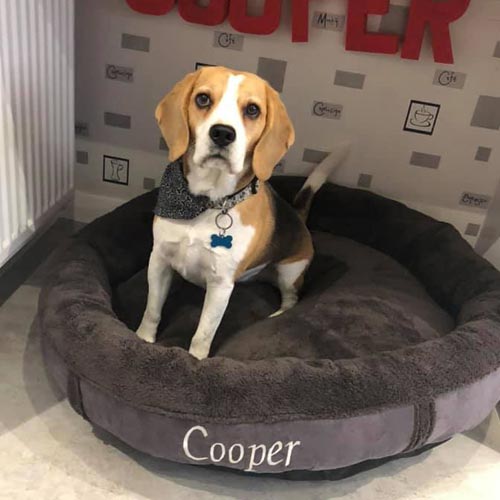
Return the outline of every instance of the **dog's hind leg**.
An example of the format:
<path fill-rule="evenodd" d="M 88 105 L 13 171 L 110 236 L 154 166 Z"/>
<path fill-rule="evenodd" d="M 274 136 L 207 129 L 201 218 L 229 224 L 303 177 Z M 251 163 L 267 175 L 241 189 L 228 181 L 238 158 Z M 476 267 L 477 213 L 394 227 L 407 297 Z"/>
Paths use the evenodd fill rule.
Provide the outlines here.
<path fill-rule="evenodd" d="M 279 287 L 281 295 L 281 308 L 269 317 L 275 317 L 280 315 L 295 305 L 298 300 L 298 293 L 303 283 L 304 276 L 311 260 L 310 258 L 303 259 L 291 262 L 289 261 L 284 261 L 276 265 L 278 287 Z"/>

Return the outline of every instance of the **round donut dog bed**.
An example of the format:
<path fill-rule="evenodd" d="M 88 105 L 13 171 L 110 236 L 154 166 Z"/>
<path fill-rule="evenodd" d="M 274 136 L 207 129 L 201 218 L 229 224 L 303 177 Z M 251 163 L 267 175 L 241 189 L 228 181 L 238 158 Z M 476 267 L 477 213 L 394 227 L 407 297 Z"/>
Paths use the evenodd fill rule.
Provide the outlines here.
<path fill-rule="evenodd" d="M 333 477 L 343 477 L 392 457 L 408 455 L 437 444 L 480 423 L 500 399 L 500 273 L 474 252 L 453 228 L 376 194 L 327 184 L 316 196 L 308 224 L 314 236 L 316 256 L 307 275 L 302 297 L 296 307 L 279 317 L 266 319 L 279 305 L 278 291 L 262 280 L 238 285 L 207 359 L 198 361 L 186 352 L 201 310 L 202 291 L 180 279 L 174 284 L 164 309 L 157 344 L 146 344 L 133 333 L 140 321 L 147 294 L 146 267 L 152 243 L 151 226 L 157 191 L 142 195 L 87 226 L 60 255 L 57 266 L 41 293 L 37 325 L 41 332 L 47 368 L 78 413 L 141 451 L 179 462 L 222 466 L 257 473 L 280 473 L 292 471 L 334 471 Z M 302 178 L 274 178 L 274 188 L 289 201 L 303 182 Z"/>

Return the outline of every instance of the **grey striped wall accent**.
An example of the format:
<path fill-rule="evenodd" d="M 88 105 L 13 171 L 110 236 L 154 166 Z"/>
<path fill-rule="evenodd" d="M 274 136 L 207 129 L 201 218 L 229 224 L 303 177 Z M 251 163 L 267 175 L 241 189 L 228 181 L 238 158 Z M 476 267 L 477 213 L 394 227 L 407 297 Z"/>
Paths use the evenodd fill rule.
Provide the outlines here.
<path fill-rule="evenodd" d="M 35 232 L 44 217 L 57 207 L 73 187 L 74 143 L 74 0 L 17 0 L 13 1 L 0 1 L 0 250 L 0 266 Z"/>

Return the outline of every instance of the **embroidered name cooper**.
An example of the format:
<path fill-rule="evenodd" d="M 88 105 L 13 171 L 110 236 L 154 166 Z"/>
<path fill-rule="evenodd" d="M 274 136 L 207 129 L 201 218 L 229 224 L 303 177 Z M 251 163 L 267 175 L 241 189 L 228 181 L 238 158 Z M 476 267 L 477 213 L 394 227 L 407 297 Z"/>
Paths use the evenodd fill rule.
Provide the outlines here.
<path fill-rule="evenodd" d="M 290 465 L 294 448 L 300 446 L 301 441 L 291 441 L 284 443 L 278 440 L 268 447 L 263 444 L 253 444 L 246 447 L 240 443 L 234 443 L 230 446 L 220 442 L 209 444 L 208 432 L 205 427 L 198 425 L 190 428 L 186 433 L 183 440 L 183 450 L 185 455 L 190 459 L 199 462 L 207 462 L 216 464 L 224 460 L 232 464 L 245 464 L 245 471 L 255 471 L 255 468 L 265 464 L 271 466 L 276 466 L 284 462 L 285 468 Z M 199 440 L 200 434 L 203 441 L 207 440 L 204 453 L 199 451 L 197 455 L 190 449 L 190 442 L 193 438 Z"/>

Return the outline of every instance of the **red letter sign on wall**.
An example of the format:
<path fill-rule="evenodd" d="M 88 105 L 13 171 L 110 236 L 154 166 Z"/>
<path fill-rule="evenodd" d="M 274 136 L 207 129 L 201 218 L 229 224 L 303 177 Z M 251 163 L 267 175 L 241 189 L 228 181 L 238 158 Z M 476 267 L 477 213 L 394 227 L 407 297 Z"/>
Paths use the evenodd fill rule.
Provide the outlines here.
<path fill-rule="evenodd" d="M 247 14 L 247 0 L 231 0 L 230 4 L 229 19 L 231 26 L 236 30 L 240 32 L 254 34 L 265 35 L 273 33 L 279 26 L 281 14 L 281 0 L 265 0 L 264 12 L 262 16 L 251 16 Z"/>
<path fill-rule="evenodd" d="M 307 42 L 308 40 L 309 7 L 309 0 L 292 0 L 292 42 Z"/>
<path fill-rule="evenodd" d="M 178 0 L 178 8 L 180 16 L 186 21 L 199 24 L 212 26 L 220 24 L 226 20 L 228 8 L 228 0 L 210 0 L 209 6 L 201 7 L 196 0 Z"/>
<path fill-rule="evenodd" d="M 134 10 L 141 13 L 146 14 L 155 15 L 159 16 L 167 14 L 173 7 L 175 3 L 175 0 L 126 0 L 129 6 Z"/>
<path fill-rule="evenodd" d="M 345 49 L 354 51 L 382 53 L 387 54 L 393 54 L 397 52 L 399 47 L 399 39 L 397 35 L 366 33 L 367 14 L 386 14 L 389 9 L 389 0 L 350 0 L 348 6 L 348 11 L 346 41 Z"/>
<path fill-rule="evenodd" d="M 449 24 L 458 19 L 466 12 L 471 0 L 412 0 L 402 53 L 402 57 L 408 59 L 419 59 L 425 30 L 428 24 L 432 37 L 432 43 L 435 61 L 441 63 L 453 63 L 453 55 L 449 29 Z M 178 0 L 180 14 L 185 21 L 212 26 L 220 24 L 226 19 L 229 9 L 229 21 L 233 28 L 239 32 L 262 35 L 273 33 L 278 28 L 280 21 L 282 0 L 265 0 L 263 14 L 259 16 L 248 15 L 248 0 L 209 0 L 207 7 L 200 6 L 199 0 Z M 393 34 L 367 33 L 366 28 L 368 14 L 384 15 L 388 13 L 390 5 L 389 0 L 349 0 L 346 33 L 346 50 L 386 54 L 394 54 L 398 51 L 399 37 Z M 292 8 L 292 42 L 308 42 L 309 0 L 291 0 Z M 144 14 L 159 15 L 167 14 L 174 6 L 176 0 L 125 0 L 132 9 Z"/>
<path fill-rule="evenodd" d="M 449 27 L 450 23 L 460 18 L 465 12 L 470 4 L 470 0 L 450 0 L 446 2 L 437 3 L 430 0 L 418 0 L 411 3 L 409 18 L 405 40 L 403 47 L 401 57 L 408 59 L 419 59 L 425 28 L 428 22 L 432 36 L 432 43 L 435 61 L 441 63 L 454 63 Z"/>

